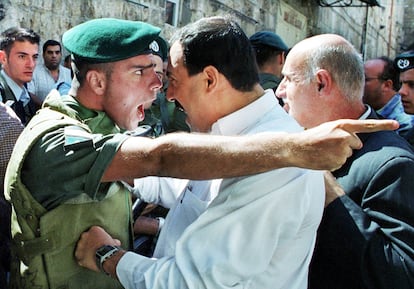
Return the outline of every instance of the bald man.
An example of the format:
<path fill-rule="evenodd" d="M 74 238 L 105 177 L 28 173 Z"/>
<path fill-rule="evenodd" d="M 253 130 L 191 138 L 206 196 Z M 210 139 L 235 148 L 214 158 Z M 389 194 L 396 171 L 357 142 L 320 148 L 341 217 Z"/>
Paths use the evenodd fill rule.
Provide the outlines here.
<path fill-rule="evenodd" d="M 414 288 L 414 198 L 412 191 L 414 184 L 414 156 L 409 144 L 393 131 L 359 135 L 364 145 L 362 149 L 355 152 L 340 169 L 332 172 L 340 186 L 332 178 L 328 178 L 324 214 L 318 232 L 317 241 L 310 269 L 309 288 L 327 289 L 386 288 Z M 326 122 L 342 118 L 355 119 L 377 119 L 375 111 L 363 103 L 362 99 L 364 87 L 364 69 L 362 60 L 358 52 L 349 42 L 339 35 L 325 34 L 306 39 L 294 46 L 287 57 L 282 73 L 284 77 L 277 90 L 278 97 L 282 97 L 290 114 L 305 128 L 311 128 Z"/>

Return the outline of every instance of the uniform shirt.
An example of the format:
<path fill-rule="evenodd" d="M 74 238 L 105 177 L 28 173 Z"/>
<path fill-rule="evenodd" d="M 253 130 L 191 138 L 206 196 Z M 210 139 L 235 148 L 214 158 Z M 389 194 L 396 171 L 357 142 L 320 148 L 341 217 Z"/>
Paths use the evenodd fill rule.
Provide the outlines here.
<path fill-rule="evenodd" d="M 35 68 L 33 75 L 32 81 L 28 83 L 28 90 L 35 95 L 42 101 L 43 101 L 52 89 L 57 87 L 57 85 L 63 82 L 70 84 L 72 80 L 71 71 L 67 68 L 61 65 L 59 67 L 59 74 L 57 82 L 51 75 L 49 69 L 43 64 L 38 64 Z"/>
<path fill-rule="evenodd" d="M 265 89 L 272 89 L 275 91 L 279 84 L 280 84 L 281 80 L 280 78 L 273 74 L 267 73 L 259 73 L 259 81 L 261 86 Z"/>
<path fill-rule="evenodd" d="M 32 148 L 26 159 L 22 169 L 22 180 L 37 201 L 49 210 L 80 195 L 84 195 L 85 201 L 92 199 L 104 199 L 110 183 L 101 183 L 101 179 L 107 167 L 120 146 L 127 136 L 120 133 L 120 130 L 104 112 L 91 110 L 81 105 L 75 98 L 68 96 L 61 97 L 58 93 L 48 98 L 44 105 L 49 106 L 83 122 L 89 127 L 92 133 L 87 133 L 84 129 L 79 133 L 80 143 L 72 149 L 65 149 L 65 144 L 70 136 L 76 136 L 77 127 L 60 128 L 44 135 Z"/>
<path fill-rule="evenodd" d="M 152 259 L 129 252 L 122 257 L 117 267 L 117 276 L 125 288 L 248 288 L 276 288 L 307 289 L 307 280 L 308 266 L 313 250 L 316 233 L 322 214 L 324 201 L 324 184 L 321 172 L 295 168 L 284 168 L 256 175 L 222 180 L 218 195 L 198 218 L 184 230 L 176 243 L 174 255 L 168 255 L 158 259 Z M 269 89 L 264 96 L 247 106 L 217 121 L 212 128 L 213 133 L 224 135 L 240 135 L 271 131 L 280 131 L 293 132 L 302 130 L 297 124 L 278 104 L 273 92 Z M 193 193 L 185 190 L 186 195 Z"/>
<path fill-rule="evenodd" d="M 399 94 L 395 94 L 387 104 L 376 112 L 383 117 L 389 119 L 397 120 L 400 125 L 397 130 L 400 135 L 404 136 L 409 130 L 413 128 L 414 120 L 414 116 L 405 113 L 404 108 L 401 101 L 401 97 Z"/>

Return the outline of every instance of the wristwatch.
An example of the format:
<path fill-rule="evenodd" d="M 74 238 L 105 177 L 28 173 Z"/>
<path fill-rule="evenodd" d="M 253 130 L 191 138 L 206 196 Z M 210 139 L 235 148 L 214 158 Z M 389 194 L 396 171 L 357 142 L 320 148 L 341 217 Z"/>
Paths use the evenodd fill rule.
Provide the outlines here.
<path fill-rule="evenodd" d="M 109 275 L 103 268 L 103 263 L 108 259 L 121 250 L 119 247 L 110 245 L 104 245 L 97 249 L 96 253 L 95 254 L 96 259 L 96 263 L 98 267 L 101 271 L 107 275 Z"/>

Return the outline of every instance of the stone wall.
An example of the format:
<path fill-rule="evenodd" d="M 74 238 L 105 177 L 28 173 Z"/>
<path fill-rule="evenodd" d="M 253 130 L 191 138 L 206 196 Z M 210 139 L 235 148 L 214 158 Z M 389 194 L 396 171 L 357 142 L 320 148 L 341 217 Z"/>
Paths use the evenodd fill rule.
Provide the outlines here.
<path fill-rule="evenodd" d="M 361 7 L 331 8 L 318 6 L 316 0 L 181 0 L 179 7 L 179 20 L 177 26 L 181 26 L 205 16 L 233 14 L 248 35 L 263 29 L 275 31 L 291 46 L 305 37 L 321 33 L 335 33 L 345 36 L 367 58 L 379 55 L 388 55 L 393 58 L 402 49 L 402 45 L 413 40 L 412 15 L 410 26 L 404 26 L 404 19 L 410 19 L 411 14 L 407 12 L 410 8 L 412 13 L 414 0 L 396 0 L 378 1 L 384 7 Z M 166 0 L 0 0 L 0 29 L 3 30 L 11 26 L 23 26 L 30 27 L 39 32 L 42 38 L 42 42 L 48 39 L 55 39 L 60 40 L 64 31 L 77 24 L 89 19 L 103 17 L 113 17 L 145 21 L 163 28 L 163 36 L 169 38 L 176 28 L 164 23 Z M 363 4 L 358 0 L 352 0 L 356 4 Z"/>

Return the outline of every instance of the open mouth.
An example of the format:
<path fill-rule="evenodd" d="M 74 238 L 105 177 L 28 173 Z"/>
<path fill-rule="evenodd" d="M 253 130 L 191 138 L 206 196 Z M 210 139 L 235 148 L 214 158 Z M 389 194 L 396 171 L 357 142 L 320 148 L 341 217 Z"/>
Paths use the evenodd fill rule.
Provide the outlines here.
<path fill-rule="evenodd" d="M 176 100 L 174 101 L 177 108 L 178 109 L 183 112 L 185 112 L 185 111 L 182 105 Z"/>

